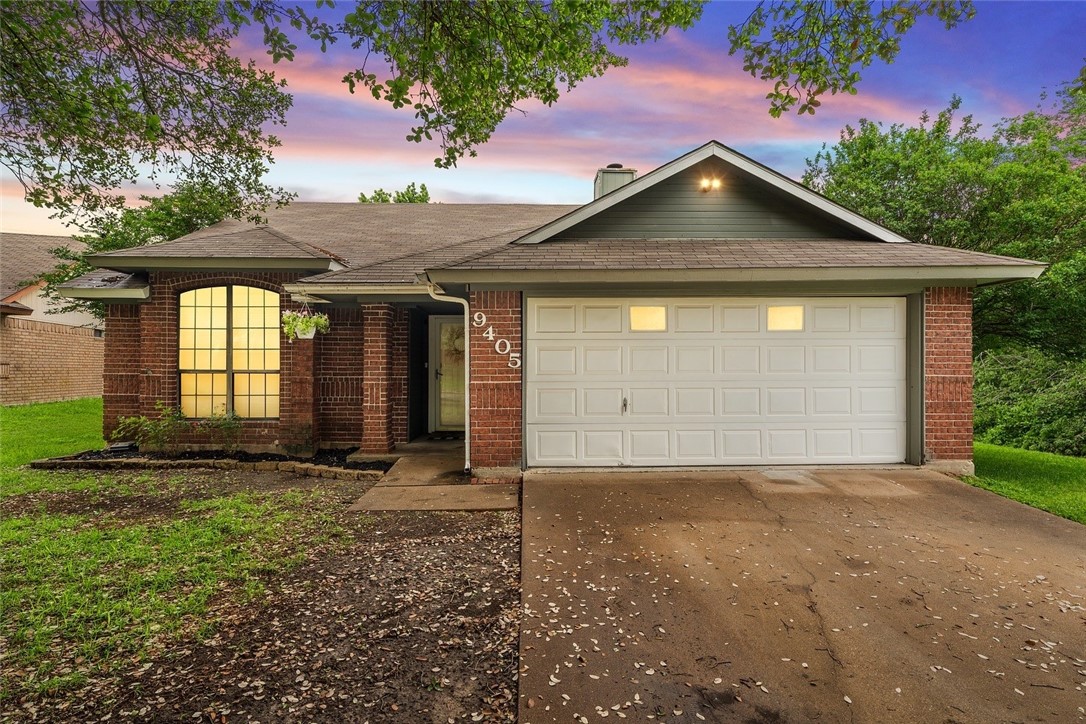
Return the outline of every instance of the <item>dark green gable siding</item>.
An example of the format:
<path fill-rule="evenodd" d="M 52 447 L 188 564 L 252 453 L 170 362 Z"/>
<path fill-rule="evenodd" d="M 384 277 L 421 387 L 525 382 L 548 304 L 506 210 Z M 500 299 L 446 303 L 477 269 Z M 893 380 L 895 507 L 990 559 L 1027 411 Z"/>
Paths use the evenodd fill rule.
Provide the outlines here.
<path fill-rule="evenodd" d="M 554 239 L 596 238 L 621 239 L 709 238 L 718 239 L 815 239 L 819 238 L 858 239 L 871 238 L 861 232 L 845 227 L 826 216 L 776 191 L 763 182 L 728 165 L 719 159 L 711 158 L 656 184 L 559 234 Z M 700 181 L 708 176 L 721 179 L 721 189 L 707 192 L 700 191 Z"/>

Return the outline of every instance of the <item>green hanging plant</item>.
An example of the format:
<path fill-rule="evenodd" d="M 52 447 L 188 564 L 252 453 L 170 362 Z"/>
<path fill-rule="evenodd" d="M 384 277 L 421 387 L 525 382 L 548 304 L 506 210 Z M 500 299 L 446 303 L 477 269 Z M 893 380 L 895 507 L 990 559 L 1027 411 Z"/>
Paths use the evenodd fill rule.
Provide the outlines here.
<path fill-rule="evenodd" d="M 302 339 L 312 339 L 316 333 L 327 333 L 330 328 L 330 321 L 328 315 L 323 313 L 313 313 L 307 307 L 298 312 L 290 311 L 284 311 L 281 318 L 283 331 L 288 340 L 292 342 L 295 338 Z"/>

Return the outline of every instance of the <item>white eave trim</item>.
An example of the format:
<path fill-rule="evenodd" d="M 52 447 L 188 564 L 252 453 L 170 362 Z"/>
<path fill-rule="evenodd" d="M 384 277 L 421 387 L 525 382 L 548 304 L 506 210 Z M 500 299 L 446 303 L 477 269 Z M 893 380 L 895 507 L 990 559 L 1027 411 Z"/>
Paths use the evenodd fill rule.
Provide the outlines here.
<path fill-rule="evenodd" d="M 108 300 L 141 301 L 149 298 L 150 290 L 149 284 L 139 287 L 115 288 L 69 287 L 61 286 L 57 288 L 58 293 L 66 298 L 97 301 Z"/>
<path fill-rule="evenodd" d="M 456 284 L 493 282 L 530 284 L 535 283 L 563 284 L 596 283 L 721 282 L 760 282 L 787 283 L 791 282 L 916 281 L 971 283 L 981 284 L 1037 278 L 1048 267 L 1042 264 L 1022 265 L 899 267 L 822 267 L 731 269 L 649 269 L 627 270 L 600 269 L 486 270 L 431 270 L 427 275 L 438 284 Z"/>
<path fill-rule="evenodd" d="M 100 255 L 88 257 L 87 261 L 95 267 L 130 273 L 147 270 L 186 271 L 216 271 L 225 270 L 270 271 L 275 270 L 321 272 L 336 271 L 346 269 L 343 265 L 330 258 L 307 257 L 299 258 L 227 257 L 128 257 Z"/>
<path fill-rule="evenodd" d="M 420 294 L 428 296 L 428 287 L 424 284 L 377 285 L 360 283 L 313 283 L 295 282 L 282 285 L 284 289 L 292 294 L 319 297 L 339 295 L 362 296 L 415 296 Z"/>
<path fill-rule="evenodd" d="M 794 198 L 826 213 L 843 223 L 884 242 L 897 243 L 911 243 L 909 240 L 810 190 L 798 183 L 714 141 L 710 141 L 701 147 L 664 165 L 604 196 L 562 217 L 543 226 L 513 242 L 517 244 L 529 244 L 540 243 L 633 196 L 645 189 L 669 178 L 711 157 L 716 157 Z"/>

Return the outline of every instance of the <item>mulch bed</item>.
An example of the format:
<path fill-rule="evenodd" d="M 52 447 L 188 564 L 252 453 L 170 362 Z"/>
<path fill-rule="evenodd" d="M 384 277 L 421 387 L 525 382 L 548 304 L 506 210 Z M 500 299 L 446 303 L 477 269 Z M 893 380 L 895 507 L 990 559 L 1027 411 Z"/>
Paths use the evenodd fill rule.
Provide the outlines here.
<path fill-rule="evenodd" d="M 236 490 L 284 489 L 333 484 L 344 507 L 333 515 L 350 534 L 350 544 L 310 550 L 305 563 L 265 581 L 268 594 L 255 603 L 243 604 L 234 596 L 224 596 L 205 618 L 214 625 L 212 636 L 200 641 L 191 636 L 156 649 L 148 660 L 117 660 L 111 674 L 92 677 L 82 686 L 27 701 L 0 698 L 0 721 L 265 722 L 402 722 L 515 721 L 520 592 L 519 513 L 394 513 L 365 516 L 345 513 L 346 505 L 369 486 L 361 481 L 330 481 L 276 473 L 216 473 L 191 474 L 179 500 Z M 0 503 L 0 513 L 19 514 L 19 508 L 73 508 L 134 521 L 170 516 L 175 497 L 125 496 L 123 512 L 115 510 L 108 493 L 74 495 L 70 492 L 15 496 Z"/>
<path fill-rule="evenodd" d="M 331 450 L 320 450 L 310 457 L 293 456 L 275 453 L 253 453 L 242 451 L 206 450 L 192 450 L 172 452 L 147 451 L 143 452 L 134 449 L 116 448 L 106 448 L 95 450 L 89 450 L 57 460 L 85 461 L 114 460 L 140 458 L 151 460 L 180 461 L 231 460 L 242 463 L 281 462 L 294 462 L 356 470 L 378 470 L 386 473 L 393 463 L 389 461 L 352 461 L 347 459 L 355 450 L 351 449 Z"/>
<path fill-rule="evenodd" d="M 519 627 L 519 522 L 517 514 L 399 513 L 379 516 L 371 533 L 352 550 L 306 566 L 283 580 L 273 601 L 255 611 L 238 611 L 223 624 L 221 632 L 203 644 L 179 646 L 124 676 L 118 704 L 112 709 L 113 719 L 145 721 L 266 722 L 389 722 L 516 721 L 517 642 Z"/>

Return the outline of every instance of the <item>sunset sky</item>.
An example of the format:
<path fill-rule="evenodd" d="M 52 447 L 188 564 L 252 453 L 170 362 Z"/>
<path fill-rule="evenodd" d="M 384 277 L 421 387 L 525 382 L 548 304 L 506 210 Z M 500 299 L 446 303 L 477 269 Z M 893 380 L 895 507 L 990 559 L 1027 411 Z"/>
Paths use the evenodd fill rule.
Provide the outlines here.
<path fill-rule="evenodd" d="M 297 193 L 300 200 L 353 201 L 360 191 L 401 188 L 412 181 L 426 183 L 435 202 L 589 202 L 596 168 L 617 161 L 644 173 L 713 138 L 797 179 L 822 144 L 835 142 L 842 127 L 860 118 L 911 125 L 925 108 L 933 113 L 945 107 L 953 93 L 963 97 L 963 109 L 989 129 L 999 118 L 1019 114 L 1036 106 L 1042 91 L 1074 78 L 1086 60 L 1086 2 L 977 2 L 977 18 L 948 32 L 937 22 L 925 17 L 904 40 L 901 55 L 892 66 L 878 64 L 866 70 L 857 96 L 826 97 L 816 116 L 770 118 L 764 97 L 770 87 L 742 72 L 740 59 L 727 56 L 726 26 L 745 18 L 753 3 L 716 2 L 707 7 L 702 21 L 688 33 L 673 33 L 657 44 L 629 49 L 630 65 L 587 81 L 549 108 L 533 103 L 507 119 L 475 159 L 464 159 L 456 170 L 441 170 L 432 166 L 439 147 L 405 141 L 413 117 L 362 95 L 351 96 L 339 79 L 355 65 L 348 46 L 326 54 L 303 52 L 296 62 L 274 67 L 288 81 L 294 102 L 269 181 Z M 5 173 L 2 179 L 0 230 L 66 234 L 64 226 L 21 200 L 21 188 Z M 237 43 L 239 53 L 256 58 L 264 51 L 256 44 Z"/>

